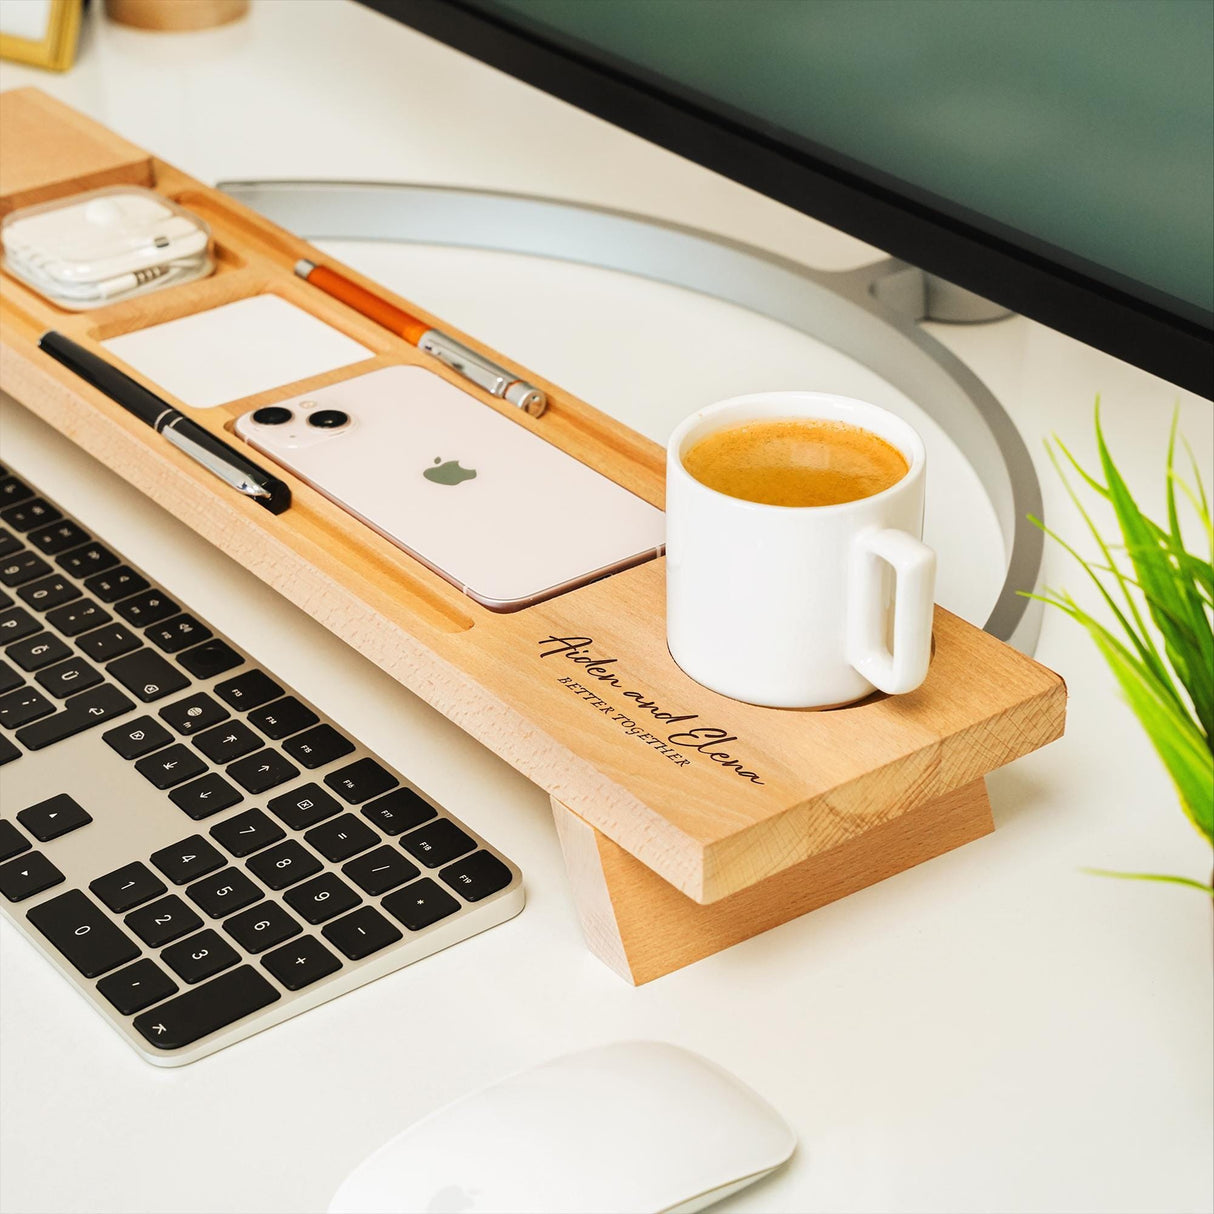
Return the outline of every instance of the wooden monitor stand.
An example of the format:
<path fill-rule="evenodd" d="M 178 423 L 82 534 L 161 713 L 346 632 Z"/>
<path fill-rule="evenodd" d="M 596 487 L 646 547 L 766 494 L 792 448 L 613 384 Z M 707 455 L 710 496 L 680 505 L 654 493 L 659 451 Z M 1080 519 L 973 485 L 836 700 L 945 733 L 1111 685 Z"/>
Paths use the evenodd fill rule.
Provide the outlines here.
<path fill-rule="evenodd" d="M 265 292 L 279 295 L 363 344 L 373 355 L 359 363 L 208 409 L 192 408 L 119 362 L 123 369 L 228 442 L 239 414 L 389 365 L 421 364 L 655 505 L 664 504 L 664 454 L 657 445 L 476 339 L 345 267 L 334 268 L 543 389 L 551 404 L 538 420 L 478 390 L 409 344 L 293 275 L 298 258 L 331 264 L 316 248 L 32 88 L 0 94 L 0 212 L 113 183 L 154 189 L 205 218 L 214 234 L 216 271 L 209 277 L 82 312 L 64 312 L 7 274 L 0 274 L 0 386 L 522 772 L 551 796 L 581 918 L 592 949 L 631 982 L 643 983 L 991 831 L 984 775 L 1061 736 L 1066 693 L 1059 676 L 938 606 L 928 679 L 915 692 L 822 712 L 762 708 L 727 699 L 694 683 L 673 662 L 664 643 L 664 562 L 657 559 L 511 615 L 490 612 L 287 472 L 293 506 L 277 517 L 232 492 L 95 389 L 38 350 L 38 337 L 51 327 L 114 362 L 101 341 Z M 719 761 L 725 743 L 737 762 Z"/>

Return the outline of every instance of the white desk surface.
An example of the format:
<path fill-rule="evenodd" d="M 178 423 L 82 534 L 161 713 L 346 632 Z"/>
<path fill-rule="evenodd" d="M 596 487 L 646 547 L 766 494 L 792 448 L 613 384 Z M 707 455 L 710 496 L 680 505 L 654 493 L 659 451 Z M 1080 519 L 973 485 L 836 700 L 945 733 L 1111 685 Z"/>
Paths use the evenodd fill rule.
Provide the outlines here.
<path fill-rule="evenodd" d="M 1066 676 L 1072 698 L 1066 739 L 990 777 L 996 834 L 639 990 L 624 985 L 582 947 L 544 794 L 273 593 L 7 400 L 0 410 L 4 455 L 516 859 L 529 879 L 529 907 L 513 922 L 192 1067 L 163 1073 L 141 1063 L 6 925 L 0 932 L 0 1208 L 4 1211 L 318 1211 L 360 1157 L 423 1112 L 514 1069 L 587 1044 L 637 1037 L 666 1039 L 706 1053 L 763 1092 L 793 1123 L 802 1145 L 790 1168 L 719 1207 L 736 1211 L 1208 1211 L 1214 1202 L 1210 905 L 1194 892 L 1085 876 L 1082 865 L 1208 874 L 1211 857 L 1177 810 L 1171 786 L 1093 649 L 1066 619 L 1047 615 L 1037 656 Z M 343 0 L 256 0 L 249 20 L 205 34 L 153 35 L 107 25 L 93 5 L 77 67 L 62 77 L 4 63 L 0 86 L 39 85 L 205 180 L 282 177 L 405 180 L 511 189 L 626 208 L 713 230 L 830 269 L 863 263 L 873 255 L 863 246 Z M 590 271 L 579 282 L 576 309 L 563 307 L 567 269 L 484 255 L 362 249 L 342 254 L 378 266 L 393 285 L 656 436 L 703 397 L 763 386 L 824 386 L 899 403 L 889 386 L 781 328 L 671 290 Z M 1102 392 L 1108 432 L 1133 487 L 1157 503 L 1168 416 L 1173 400 L 1210 482 L 1214 419 L 1210 404 L 1024 320 L 972 328 L 934 327 L 1007 405 L 1035 453 L 1051 429 L 1090 456 L 1091 399 Z M 944 601 L 978 614 L 997 565 L 988 511 L 977 505 L 959 542 L 942 512 L 936 542 L 984 547 L 983 560 L 953 564 Z M 675 375 L 643 324 L 699 308 L 707 331 L 692 380 Z M 932 490 L 946 506 L 974 495 L 944 446 Z M 1079 537 L 1079 522 L 1041 460 L 1048 514 L 1067 536 Z M 1091 601 L 1081 573 L 1051 550 L 1048 579 Z M 603 337 L 595 306 L 629 301 L 637 314 Z M 501 309 L 513 273 L 529 275 L 537 302 Z M 727 320 L 747 326 L 754 343 L 716 352 Z"/>

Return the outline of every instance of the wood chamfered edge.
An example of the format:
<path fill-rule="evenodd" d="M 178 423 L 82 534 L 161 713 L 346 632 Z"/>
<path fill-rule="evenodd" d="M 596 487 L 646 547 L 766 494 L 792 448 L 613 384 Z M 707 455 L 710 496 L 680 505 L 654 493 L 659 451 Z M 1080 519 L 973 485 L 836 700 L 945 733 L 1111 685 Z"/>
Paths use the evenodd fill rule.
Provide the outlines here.
<path fill-rule="evenodd" d="M 288 474 L 295 505 L 278 518 L 224 489 L 140 423 L 36 349 L 39 333 L 52 326 L 96 350 L 99 339 L 266 290 L 283 294 L 365 345 L 375 357 L 329 374 L 328 383 L 392 362 L 426 362 L 415 348 L 292 276 L 295 259 L 322 256 L 302 241 L 161 161 L 153 161 L 155 188 L 204 212 L 215 234 L 219 257 L 215 276 L 86 313 L 65 314 L 5 275 L 0 278 L 0 383 L 33 411 L 312 615 L 689 897 L 709 903 L 841 845 L 1049 741 L 1061 732 L 1066 693 L 1056 675 L 938 608 L 935 657 L 925 685 L 913 694 L 824 713 L 763 709 L 719 697 L 689 680 L 671 661 L 664 641 L 663 562 L 653 561 L 511 616 L 490 613 Z M 658 505 L 663 495 L 661 448 L 523 367 L 518 370 L 551 397 L 545 417 L 533 419 L 471 388 L 484 402 Z M 741 746 L 739 766 L 763 772 L 759 789 L 700 755 L 678 753 L 644 728 L 655 720 L 643 706 L 651 702 L 716 725 Z M 594 651 L 620 661 L 622 704 L 638 718 L 630 730 L 589 702 L 597 682 L 570 696 L 582 667 L 541 656 L 544 638 L 586 637 Z M 319 386 L 311 381 L 208 410 L 193 410 L 161 394 L 221 435 L 239 411 Z M 343 266 L 343 271 L 507 365 L 511 361 Z M 430 368 L 466 388 L 446 367 Z"/>
<path fill-rule="evenodd" d="M 553 798 L 552 808 L 583 935 L 592 952 L 624 979 L 639 986 L 992 832 L 994 825 L 984 780 L 978 779 L 861 835 L 709 905 L 697 904 Z"/>

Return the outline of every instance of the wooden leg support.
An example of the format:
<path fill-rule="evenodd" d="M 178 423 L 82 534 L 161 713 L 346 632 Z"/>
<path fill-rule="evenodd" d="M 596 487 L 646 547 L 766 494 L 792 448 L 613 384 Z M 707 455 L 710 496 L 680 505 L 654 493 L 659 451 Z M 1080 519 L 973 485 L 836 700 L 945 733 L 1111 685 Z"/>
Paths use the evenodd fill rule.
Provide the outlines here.
<path fill-rule="evenodd" d="M 641 985 L 993 831 L 994 826 L 984 780 L 979 779 L 861 836 L 714 903 L 702 905 L 691 900 L 554 798 L 553 810 L 583 931 L 591 951 L 629 982 Z"/>

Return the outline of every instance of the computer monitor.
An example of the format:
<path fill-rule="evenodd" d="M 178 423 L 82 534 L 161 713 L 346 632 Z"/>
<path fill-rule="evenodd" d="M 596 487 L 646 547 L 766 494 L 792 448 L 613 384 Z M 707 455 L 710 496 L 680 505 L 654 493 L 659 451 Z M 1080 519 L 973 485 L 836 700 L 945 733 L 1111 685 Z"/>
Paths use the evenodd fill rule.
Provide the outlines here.
<path fill-rule="evenodd" d="M 1207 397 L 1214 392 L 1214 4 L 1195 0 L 361 0 L 371 7 L 613 123 L 887 251 L 892 255 Z"/>

